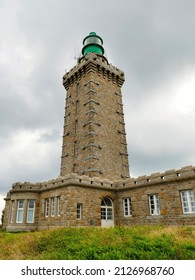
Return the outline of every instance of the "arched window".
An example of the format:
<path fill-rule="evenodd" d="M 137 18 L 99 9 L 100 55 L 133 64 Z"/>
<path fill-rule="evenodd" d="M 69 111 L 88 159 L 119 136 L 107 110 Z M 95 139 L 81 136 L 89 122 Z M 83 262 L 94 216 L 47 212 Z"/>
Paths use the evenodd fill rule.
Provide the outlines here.
<path fill-rule="evenodd" d="M 113 205 L 112 200 L 108 197 L 106 197 L 102 199 L 101 204 L 101 220 L 113 220 Z"/>

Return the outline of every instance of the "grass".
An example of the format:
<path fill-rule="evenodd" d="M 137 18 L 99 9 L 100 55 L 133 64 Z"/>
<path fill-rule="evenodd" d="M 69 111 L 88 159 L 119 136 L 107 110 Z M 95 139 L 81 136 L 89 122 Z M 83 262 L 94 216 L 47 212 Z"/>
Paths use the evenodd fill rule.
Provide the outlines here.
<path fill-rule="evenodd" d="M 13 260 L 64 260 L 122 260 L 182 260 L 195 259 L 195 228 L 187 227 L 174 227 L 152 226 L 136 226 L 131 228 L 119 227 L 106 229 L 100 228 L 63 228 L 44 231 L 25 233 L 6 233 L 0 229 L 0 259 L 4 260 L 8 259 Z"/>

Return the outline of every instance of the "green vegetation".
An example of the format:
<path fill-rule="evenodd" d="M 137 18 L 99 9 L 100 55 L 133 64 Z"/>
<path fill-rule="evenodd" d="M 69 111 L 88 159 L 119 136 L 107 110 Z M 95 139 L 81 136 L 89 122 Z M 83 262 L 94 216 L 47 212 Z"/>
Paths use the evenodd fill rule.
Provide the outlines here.
<path fill-rule="evenodd" d="M 106 229 L 100 228 L 63 228 L 44 231 L 25 233 L 10 233 L 0 230 L 0 259 L 19 260 L 37 259 L 48 260 L 99 260 L 130 260 L 180 260 L 195 259 L 195 228 L 189 227 L 138 226 L 129 228 L 119 227 Z"/>

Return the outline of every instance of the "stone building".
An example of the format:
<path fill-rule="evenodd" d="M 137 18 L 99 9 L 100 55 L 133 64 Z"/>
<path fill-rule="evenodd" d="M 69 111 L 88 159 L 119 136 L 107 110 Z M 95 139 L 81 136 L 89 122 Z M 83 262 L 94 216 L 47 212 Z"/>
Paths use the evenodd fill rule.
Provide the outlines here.
<path fill-rule="evenodd" d="M 8 231 L 22 231 L 48 229 L 54 227 L 100 226 L 105 227 L 111 227 L 115 225 L 122 225 L 129 226 L 137 224 L 195 225 L 195 167 L 190 166 L 179 169 L 133 178 L 129 177 L 129 167 L 122 97 L 121 88 L 125 80 L 123 71 L 111 65 L 104 55 L 103 40 L 92 31 L 83 41 L 82 55 L 76 66 L 63 76 L 63 84 L 66 90 L 65 109 L 60 177 L 44 182 L 33 183 L 27 182 L 13 184 L 11 190 L 7 193 L 3 227 Z"/>

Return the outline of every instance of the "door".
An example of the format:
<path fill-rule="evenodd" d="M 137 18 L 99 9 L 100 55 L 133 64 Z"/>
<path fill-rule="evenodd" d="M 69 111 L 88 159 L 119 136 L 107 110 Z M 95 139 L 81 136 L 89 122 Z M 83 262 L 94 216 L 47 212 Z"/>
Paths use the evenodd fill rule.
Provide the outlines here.
<path fill-rule="evenodd" d="M 104 227 L 114 227 L 114 217 L 113 204 L 112 200 L 108 197 L 106 197 L 102 199 L 101 204 L 101 226 Z"/>

